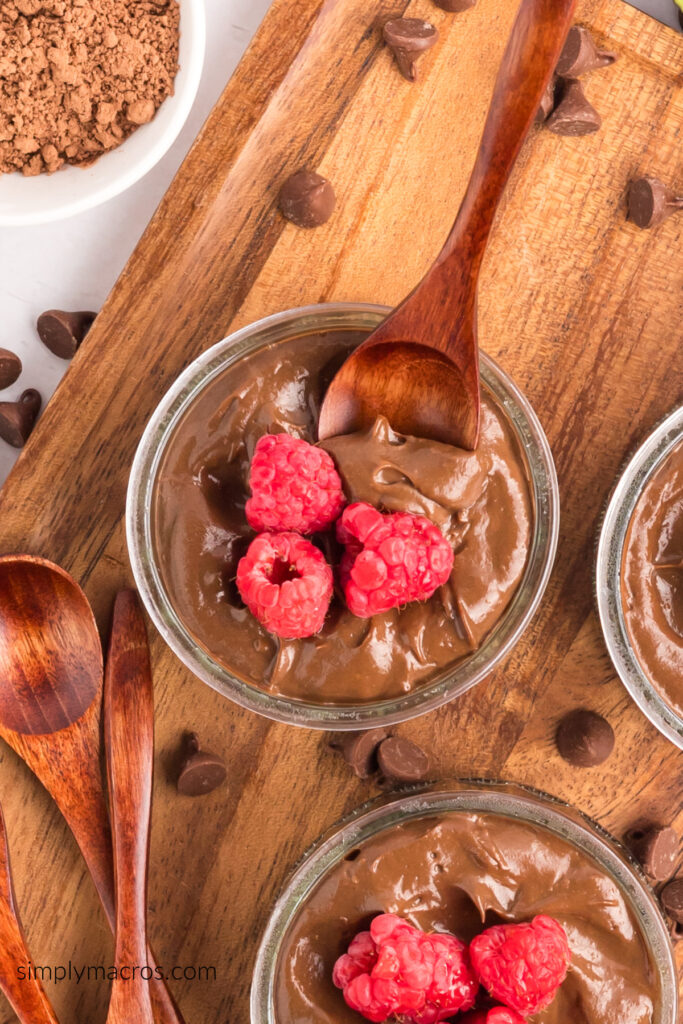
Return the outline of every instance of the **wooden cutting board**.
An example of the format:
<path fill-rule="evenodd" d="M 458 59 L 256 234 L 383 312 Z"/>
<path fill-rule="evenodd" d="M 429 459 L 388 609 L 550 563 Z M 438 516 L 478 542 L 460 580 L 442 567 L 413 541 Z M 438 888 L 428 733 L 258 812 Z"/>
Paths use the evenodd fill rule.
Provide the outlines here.
<path fill-rule="evenodd" d="M 50 557 L 82 580 L 104 631 L 116 588 L 132 583 L 122 525 L 128 469 L 145 423 L 169 384 L 196 355 L 235 328 L 287 307 L 333 299 L 395 303 L 416 283 L 436 253 L 454 217 L 472 163 L 497 68 L 517 5 L 504 0 L 482 0 L 466 15 L 449 16 L 422 0 L 277 0 L 194 146 L 0 495 L 0 552 L 25 551 Z M 618 0 L 583 0 L 578 18 L 620 54 L 618 64 L 585 80 L 588 95 L 605 119 L 599 134 L 570 140 L 534 128 L 508 188 L 481 280 L 480 341 L 533 400 L 554 450 L 562 493 L 562 529 L 556 570 L 541 609 L 517 650 L 491 679 L 450 706 L 399 729 L 431 751 L 435 776 L 483 776 L 523 781 L 571 801 L 618 835 L 641 818 L 682 825 L 683 756 L 648 724 L 617 681 L 602 644 L 592 596 L 593 545 L 600 512 L 625 454 L 683 395 L 681 324 L 683 317 L 683 217 L 673 218 L 656 231 L 642 232 L 625 221 L 625 190 L 633 174 L 658 174 L 683 190 L 681 170 L 683 39 Z M 157 747 L 151 878 L 151 935 L 162 966 L 216 969 L 216 980 L 183 980 L 172 984 L 189 1024 L 248 1021 L 248 993 L 255 948 L 274 899 L 292 866 L 321 831 L 375 792 L 351 776 L 320 734 L 277 725 L 234 707 L 190 675 L 153 633 L 157 718 Z M 35 964 L 110 965 L 113 945 L 75 845 L 43 791 L 9 750 L 2 748 L 0 780 L 19 897 Z M 552 736 L 559 715 L 579 705 L 605 713 L 617 730 L 616 752 L 599 770 L 576 770 L 559 760 Z M 318 168 L 336 184 L 338 210 L 327 226 L 307 233 L 283 222 L 274 201 L 284 175 L 303 164 Z M 178 740 L 188 727 L 228 760 L 229 783 L 211 796 L 193 800 L 175 794 L 173 773 Z M 440 44 L 421 61 L 421 82 L 411 86 L 400 77 L 381 41 L 381 23 L 403 13 L 431 18 L 441 30 Z M 108 991 L 102 981 L 73 978 L 48 987 L 62 1021 L 104 1022 Z"/>

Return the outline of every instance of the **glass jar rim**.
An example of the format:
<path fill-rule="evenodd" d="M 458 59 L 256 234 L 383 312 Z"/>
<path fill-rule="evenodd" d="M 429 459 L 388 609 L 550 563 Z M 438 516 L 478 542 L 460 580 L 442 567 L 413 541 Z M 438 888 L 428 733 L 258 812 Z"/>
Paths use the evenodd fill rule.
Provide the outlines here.
<path fill-rule="evenodd" d="M 138 590 L 154 624 L 170 648 L 197 677 L 238 704 L 272 719 L 304 727 L 343 731 L 397 723 L 431 711 L 462 694 L 486 677 L 515 645 L 537 609 L 551 573 L 559 537 L 559 490 L 552 454 L 545 433 L 531 405 L 504 371 L 486 354 L 481 352 L 481 377 L 512 427 L 528 465 L 535 515 L 535 527 L 525 573 L 504 615 L 476 652 L 409 693 L 379 701 L 355 705 L 334 705 L 294 699 L 271 693 L 232 674 L 197 643 L 177 615 L 163 585 L 153 552 L 151 521 L 154 482 L 167 442 L 190 404 L 213 379 L 240 358 L 267 345 L 298 334 L 343 329 L 371 329 L 387 315 L 389 307 L 362 303 L 333 303 L 296 308 L 278 313 L 238 330 L 202 353 L 174 382 L 150 418 L 135 455 L 129 481 L 126 512 L 126 530 L 129 554 Z"/>
<path fill-rule="evenodd" d="M 328 829 L 304 854 L 287 881 L 273 908 L 259 946 L 252 981 L 250 1007 L 251 1024 L 276 1024 L 274 1013 L 274 988 L 281 946 L 305 898 L 333 866 L 358 845 L 395 824 L 448 812 L 496 814 L 543 828 L 587 853 L 616 883 L 626 899 L 638 923 L 649 950 L 651 962 L 659 970 L 661 1005 L 653 1024 L 678 1024 L 678 978 L 675 957 L 669 932 L 657 900 L 640 867 L 625 848 L 600 825 L 575 808 L 556 797 L 520 783 L 477 779 L 456 779 L 423 785 L 401 794 L 385 794 L 365 803 Z"/>
<path fill-rule="evenodd" d="M 621 569 L 627 532 L 636 506 L 645 486 L 665 459 L 683 439 L 683 405 L 676 408 L 655 426 L 629 458 L 619 474 L 606 506 L 600 527 L 595 558 L 595 597 L 603 635 L 614 668 L 633 700 L 653 725 L 671 742 L 683 750 L 683 720 L 658 692 L 642 668 L 631 643 L 624 615 L 621 586 Z"/>

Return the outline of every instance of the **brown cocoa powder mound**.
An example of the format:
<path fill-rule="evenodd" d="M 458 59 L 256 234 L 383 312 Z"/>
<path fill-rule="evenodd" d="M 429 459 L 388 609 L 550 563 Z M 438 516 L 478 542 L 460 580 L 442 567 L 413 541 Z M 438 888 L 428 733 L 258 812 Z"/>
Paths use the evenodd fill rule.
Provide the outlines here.
<path fill-rule="evenodd" d="M 26 175 L 54 172 L 65 163 L 89 165 L 106 151 L 117 146 L 140 125 L 150 121 L 165 98 L 173 93 L 174 79 L 178 69 L 179 13 L 178 0 L 0 0 L 0 173 L 18 171 Z"/>

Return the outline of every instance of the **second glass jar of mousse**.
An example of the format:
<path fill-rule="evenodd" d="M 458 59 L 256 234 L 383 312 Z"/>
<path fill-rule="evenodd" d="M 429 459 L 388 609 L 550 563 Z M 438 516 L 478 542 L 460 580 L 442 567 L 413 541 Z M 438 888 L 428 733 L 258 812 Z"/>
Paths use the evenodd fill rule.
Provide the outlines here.
<path fill-rule="evenodd" d="M 660 732 L 683 750 L 683 406 L 679 406 L 661 420 L 630 457 L 614 487 L 602 521 L 596 559 L 596 597 L 604 638 L 615 669 L 635 702 Z"/>
<path fill-rule="evenodd" d="M 389 310 L 372 305 L 334 304 L 287 311 L 244 328 L 207 351 L 184 372 L 158 407 L 143 436 L 131 474 L 127 514 L 129 548 L 138 586 L 155 624 L 177 655 L 196 675 L 237 703 L 283 722 L 328 729 L 354 729 L 398 722 L 433 709 L 466 691 L 489 673 L 517 642 L 539 603 L 552 568 L 559 525 L 559 494 L 550 448 L 532 408 L 503 371 L 482 353 L 482 431 L 475 453 L 395 434 L 381 418 L 367 434 L 324 442 L 337 464 L 349 501 L 366 501 L 387 511 L 408 511 L 426 516 L 438 524 L 455 549 L 452 579 L 429 599 L 364 620 L 353 616 L 336 595 L 320 634 L 305 639 L 281 640 L 267 632 L 244 607 L 234 585 L 236 566 L 253 535 L 245 519 L 249 464 L 257 439 L 265 433 L 287 432 L 315 443 L 318 411 L 328 383 L 348 352 L 373 330 Z M 332 538 L 321 538 L 334 565 Z"/>

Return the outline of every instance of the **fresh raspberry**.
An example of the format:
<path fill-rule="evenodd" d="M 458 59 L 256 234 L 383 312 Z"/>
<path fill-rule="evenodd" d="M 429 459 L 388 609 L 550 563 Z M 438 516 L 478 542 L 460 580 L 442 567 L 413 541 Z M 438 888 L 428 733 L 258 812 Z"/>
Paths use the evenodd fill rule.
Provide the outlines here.
<path fill-rule="evenodd" d="M 323 624 L 333 591 L 333 574 L 322 553 L 309 541 L 294 533 L 262 533 L 254 539 L 237 565 L 236 583 L 241 596 L 250 612 L 272 633 L 285 638 L 308 637 L 319 631 Z"/>
<path fill-rule="evenodd" d="M 366 502 L 348 505 L 337 523 L 337 537 L 347 547 L 340 564 L 340 579 L 350 612 L 360 617 L 368 617 L 410 602 L 429 598 L 449 577 L 453 564 L 453 551 L 436 526 L 424 517 L 408 513 L 382 514 Z"/>
<path fill-rule="evenodd" d="M 546 915 L 538 915 L 531 922 L 494 926 L 473 939 L 470 945 L 470 954 L 473 967 L 481 982 L 493 998 L 503 1003 L 523 1016 L 528 1016 L 539 1012 L 550 1004 L 566 975 L 570 960 L 570 951 L 565 931 L 557 921 Z"/>
<path fill-rule="evenodd" d="M 250 526 L 257 531 L 294 531 L 304 535 L 328 528 L 338 517 L 346 502 L 340 480 L 330 453 L 301 439 L 284 433 L 263 436 L 257 442 L 250 468 L 249 484 L 252 496 L 246 501 L 245 513 Z"/>
<path fill-rule="evenodd" d="M 344 989 L 356 976 L 372 971 L 377 959 L 377 948 L 369 930 L 357 934 L 350 943 L 347 953 L 342 955 L 335 963 L 333 971 L 333 981 L 336 987 Z"/>
<path fill-rule="evenodd" d="M 384 914 L 373 919 L 369 931 L 359 933 L 350 944 L 348 952 L 338 959 L 333 969 L 333 983 L 343 989 L 344 999 L 350 1007 L 370 1021 L 381 1022 L 400 1019 L 403 1024 L 436 1024 L 473 1005 L 479 987 L 471 968 L 465 945 L 452 934 L 424 933 L 396 915 Z"/>
<path fill-rule="evenodd" d="M 526 1019 L 515 1011 L 506 1007 L 497 1006 L 486 1010 L 473 1011 L 458 1019 L 458 1024 L 527 1024 Z"/>

